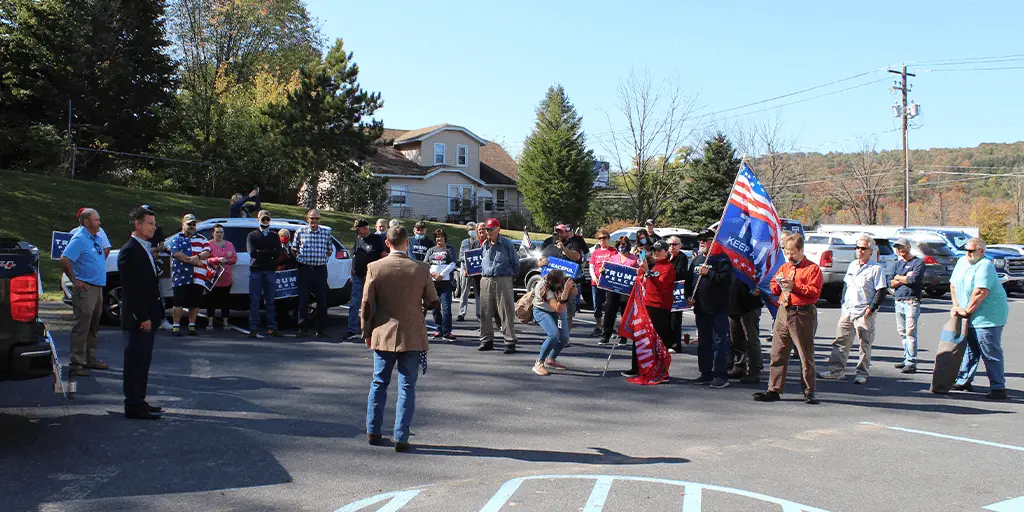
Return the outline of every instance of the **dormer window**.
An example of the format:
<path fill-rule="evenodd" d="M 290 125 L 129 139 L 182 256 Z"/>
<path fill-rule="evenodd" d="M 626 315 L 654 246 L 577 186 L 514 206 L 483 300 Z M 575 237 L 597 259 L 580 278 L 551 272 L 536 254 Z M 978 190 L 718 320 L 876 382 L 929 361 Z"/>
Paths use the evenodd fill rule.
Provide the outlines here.
<path fill-rule="evenodd" d="M 457 145 L 457 160 L 456 165 L 460 167 L 468 167 L 468 155 L 469 145 Z"/>
<path fill-rule="evenodd" d="M 446 147 L 445 143 L 434 143 L 434 165 L 444 165 L 446 162 L 445 155 L 446 151 Z"/>

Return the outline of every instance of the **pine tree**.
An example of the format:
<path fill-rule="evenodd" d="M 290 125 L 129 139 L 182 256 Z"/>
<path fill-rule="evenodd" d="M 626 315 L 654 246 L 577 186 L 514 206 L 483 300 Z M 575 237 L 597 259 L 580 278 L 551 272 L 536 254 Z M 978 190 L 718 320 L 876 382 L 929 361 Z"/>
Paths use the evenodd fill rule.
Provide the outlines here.
<path fill-rule="evenodd" d="M 735 150 L 724 134 L 719 133 L 704 143 L 702 155 L 691 163 L 684 174 L 685 178 L 681 188 L 682 197 L 677 210 L 683 215 L 679 220 L 690 229 L 701 230 L 720 220 L 741 162 L 735 155 Z"/>
<path fill-rule="evenodd" d="M 526 140 L 519 164 L 519 188 L 533 216 L 533 223 L 547 229 L 559 221 L 578 223 L 584 222 L 593 191 L 594 171 L 594 153 L 587 149 L 585 136 L 581 129 L 582 119 L 576 112 L 560 84 L 549 88 L 537 111 L 537 119 L 534 130 Z"/>
<path fill-rule="evenodd" d="M 379 94 L 363 91 L 358 82 L 359 68 L 352 59 L 352 53 L 345 54 L 342 39 L 338 38 L 321 63 L 300 69 L 300 86 L 290 94 L 285 105 L 271 105 L 267 113 L 272 121 L 271 129 L 278 131 L 286 151 L 292 159 L 294 173 L 307 188 L 308 194 L 304 202 L 306 207 L 323 206 L 318 196 L 318 187 L 324 178 L 350 186 L 364 175 L 362 165 L 376 150 L 376 143 L 383 133 L 382 121 L 367 120 L 383 103 Z M 365 185 L 383 187 L 379 182 L 370 182 Z"/>

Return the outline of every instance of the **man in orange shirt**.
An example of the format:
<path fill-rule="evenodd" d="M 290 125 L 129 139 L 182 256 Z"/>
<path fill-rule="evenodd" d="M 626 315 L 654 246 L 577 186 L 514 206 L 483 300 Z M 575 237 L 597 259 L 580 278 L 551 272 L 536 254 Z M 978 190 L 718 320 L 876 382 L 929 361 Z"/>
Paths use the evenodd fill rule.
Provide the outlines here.
<path fill-rule="evenodd" d="M 768 391 L 754 393 L 754 400 L 762 402 L 772 402 L 780 400 L 785 384 L 787 367 L 794 342 L 801 360 L 802 377 L 806 385 L 804 395 L 806 404 L 818 404 L 814 394 L 815 384 L 814 340 L 817 324 L 816 304 L 822 291 L 823 279 L 820 267 L 806 259 L 803 252 L 804 241 L 801 235 L 793 233 L 783 237 L 782 245 L 786 260 L 771 283 L 772 292 L 780 297 L 780 305 L 774 327 Z"/>

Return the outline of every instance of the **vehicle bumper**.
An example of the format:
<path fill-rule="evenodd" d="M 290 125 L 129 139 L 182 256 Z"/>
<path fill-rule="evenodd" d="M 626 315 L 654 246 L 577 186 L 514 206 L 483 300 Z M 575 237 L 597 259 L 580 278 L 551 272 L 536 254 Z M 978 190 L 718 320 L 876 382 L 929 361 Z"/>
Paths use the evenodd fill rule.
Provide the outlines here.
<path fill-rule="evenodd" d="M 6 354 L 8 361 L 6 368 L 0 369 L 0 381 L 9 380 L 27 380 L 48 377 L 53 375 L 53 353 L 49 341 L 43 336 L 33 342 L 23 343 L 10 346 Z"/>

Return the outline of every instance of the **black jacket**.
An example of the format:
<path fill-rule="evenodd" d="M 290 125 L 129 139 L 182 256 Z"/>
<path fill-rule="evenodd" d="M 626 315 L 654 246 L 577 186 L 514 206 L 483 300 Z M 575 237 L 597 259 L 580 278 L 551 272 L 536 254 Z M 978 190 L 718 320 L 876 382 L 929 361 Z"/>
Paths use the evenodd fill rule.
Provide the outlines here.
<path fill-rule="evenodd" d="M 751 292 L 750 288 L 742 281 L 734 277 L 730 292 L 729 311 L 729 315 L 739 315 L 753 311 L 760 310 L 763 305 L 763 301 L 760 295 L 755 296 Z"/>
<path fill-rule="evenodd" d="M 701 278 L 697 273 L 697 267 L 706 261 L 707 257 L 698 253 L 690 263 L 684 288 L 686 298 L 695 298 L 694 313 L 727 314 L 729 309 L 729 299 L 733 276 L 732 267 L 728 260 L 724 258 L 713 261 L 711 271 Z M 699 276 L 700 281 L 698 289 L 694 290 Z"/>
<path fill-rule="evenodd" d="M 250 271 L 275 271 L 282 253 L 282 247 L 280 239 L 276 231 L 268 229 L 267 234 L 264 234 L 260 229 L 256 229 L 247 236 L 247 250 L 250 255 Z"/>
<path fill-rule="evenodd" d="M 382 254 L 388 251 L 382 236 L 372 233 L 364 238 L 357 237 L 353 252 L 353 274 L 358 277 L 365 277 L 367 272 L 367 265 L 380 259 Z"/>
<path fill-rule="evenodd" d="M 141 323 L 148 320 L 152 323 L 151 329 L 158 329 L 165 313 L 160 294 L 158 277 L 147 251 L 136 239 L 129 237 L 128 241 L 121 247 L 117 258 L 117 262 L 121 285 L 120 321 L 123 330 L 138 330 Z"/>
<path fill-rule="evenodd" d="M 676 280 L 683 280 L 690 281 L 690 274 L 688 274 L 689 267 L 688 258 L 685 253 L 681 251 L 675 258 L 670 257 L 669 261 L 675 267 Z"/>

